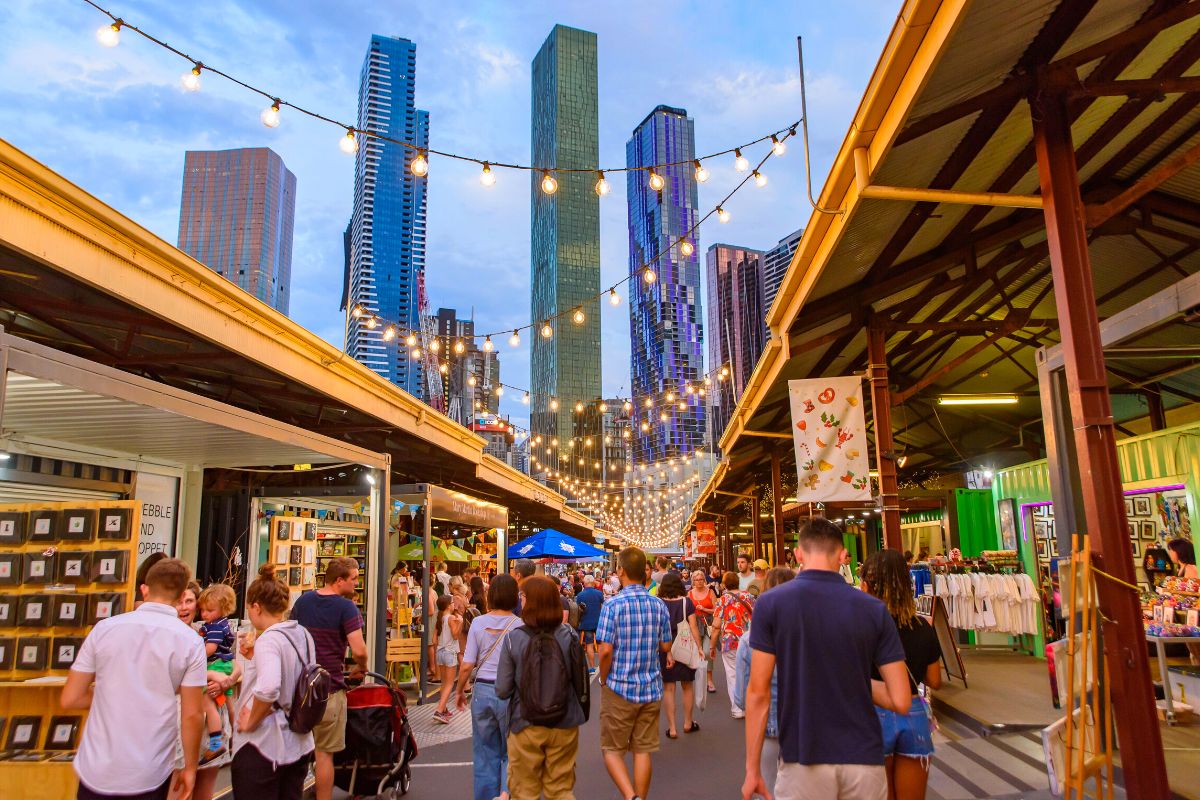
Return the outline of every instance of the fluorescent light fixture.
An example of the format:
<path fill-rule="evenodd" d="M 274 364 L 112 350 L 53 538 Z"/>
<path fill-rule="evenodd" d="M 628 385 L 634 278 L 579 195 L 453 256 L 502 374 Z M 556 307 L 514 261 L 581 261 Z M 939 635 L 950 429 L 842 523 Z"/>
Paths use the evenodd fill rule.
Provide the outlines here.
<path fill-rule="evenodd" d="M 0 452 L 0 462 L 4 462 L 8 461 L 11 457 L 10 453 L 4 452 Z"/>
<path fill-rule="evenodd" d="M 750 522 L 742 522 L 744 523 L 740 523 L 738 527 L 743 528 L 752 528 L 754 523 Z"/>
<path fill-rule="evenodd" d="M 784 502 L 787 503 L 795 503 L 799 501 L 798 500 L 795 496 L 791 497 L 785 498 Z"/>
<path fill-rule="evenodd" d="M 1010 405 L 1018 403 L 1018 396 L 1011 394 L 978 394 L 974 395 L 943 395 L 938 397 L 938 404 L 944 406 L 996 405 Z"/>
<path fill-rule="evenodd" d="M 373 474 L 367 473 L 365 477 L 368 483 L 372 486 L 376 486 L 376 480 Z"/>

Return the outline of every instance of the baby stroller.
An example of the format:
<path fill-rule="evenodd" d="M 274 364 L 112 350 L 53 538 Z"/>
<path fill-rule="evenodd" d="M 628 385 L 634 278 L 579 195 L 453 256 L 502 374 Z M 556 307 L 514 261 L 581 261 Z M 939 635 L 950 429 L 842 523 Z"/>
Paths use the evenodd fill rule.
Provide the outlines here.
<path fill-rule="evenodd" d="M 334 756 L 335 784 L 355 797 L 375 795 L 393 800 L 407 793 L 411 784 L 411 762 L 417 755 L 417 746 L 408 718 L 404 693 L 382 675 L 371 672 L 366 674 L 375 682 L 347 689 L 347 710 L 346 748 Z"/>

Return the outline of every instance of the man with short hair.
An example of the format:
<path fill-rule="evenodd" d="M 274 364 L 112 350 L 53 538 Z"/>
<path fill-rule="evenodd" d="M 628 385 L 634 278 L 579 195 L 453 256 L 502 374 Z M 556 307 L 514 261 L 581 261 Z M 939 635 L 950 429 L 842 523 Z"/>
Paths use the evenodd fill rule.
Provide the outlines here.
<path fill-rule="evenodd" d="M 627 547 L 619 553 L 617 571 L 622 587 L 619 593 L 601 607 L 596 636 L 600 652 L 599 683 L 602 688 L 600 740 L 606 769 L 624 800 L 640 800 L 648 795 L 652 773 L 651 754 L 659 749 L 659 711 L 663 694 L 662 669 L 658 653 L 666 653 L 666 665 L 669 669 L 675 663 L 669 653 L 673 636 L 666 604 L 646 591 L 646 554 L 636 547 Z M 632 783 L 623 757 L 629 751 L 633 752 L 634 777 Z"/>
<path fill-rule="evenodd" d="M 604 597 L 602 592 L 596 587 L 596 579 L 591 575 L 586 573 L 583 577 L 583 589 L 576 598 L 576 602 L 584 607 L 581 614 L 579 626 L 581 644 L 585 651 L 589 666 L 589 670 L 594 673 L 597 667 L 596 638 L 596 632 L 599 622 Z"/>
<path fill-rule="evenodd" d="M 837 570 L 845 547 L 839 527 L 820 516 L 804 523 L 800 530 L 798 559 L 806 566 L 794 579 L 763 594 L 757 603 L 749 638 L 752 655 L 746 707 L 746 775 L 741 797 L 748 800 L 756 793 L 767 797 L 760 761 L 771 696 L 771 674 L 777 672 L 780 767 L 775 785 L 775 800 L 818 800 L 841 797 L 859 800 L 884 800 L 888 797 L 881 729 L 874 705 L 905 714 L 911 705 L 909 680 L 896 624 L 881 601 L 846 584 Z M 878 667 L 882 681 L 872 681 L 872 666 Z"/>
<path fill-rule="evenodd" d="M 753 577 L 746 589 L 748 593 L 757 598 L 761 594 L 765 587 L 765 582 L 766 574 L 770 567 L 769 563 L 765 560 L 760 558 L 753 561 Z"/>
<path fill-rule="evenodd" d="M 661 584 L 663 577 L 667 574 L 670 564 L 670 560 L 664 556 L 658 556 L 655 560 L 655 569 L 651 574 L 651 581 L 656 585 Z"/>
<path fill-rule="evenodd" d="M 441 590 L 440 594 L 444 596 L 449 594 L 449 586 L 451 578 L 448 572 L 448 565 L 444 562 L 438 563 L 438 569 L 435 576 L 438 582 L 441 586 Z"/>
<path fill-rule="evenodd" d="M 305 628 L 313 638 L 317 663 L 328 671 L 332 680 L 331 691 L 322 721 L 313 729 L 315 752 L 315 791 L 317 800 L 332 799 L 334 774 L 333 754 L 344 749 L 347 717 L 344 669 L 345 651 L 349 648 L 356 664 L 350 677 L 360 679 L 367 668 L 367 653 L 363 633 L 363 619 L 353 600 L 359 571 L 357 560 L 347 557 L 336 557 L 327 562 L 323 587 L 301 595 L 292 608 L 291 618 Z"/>
<path fill-rule="evenodd" d="M 737 557 L 737 569 L 740 591 L 747 591 L 754 578 L 754 574 L 751 570 L 751 560 L 749 556 L 745 554 L 739 554 Z"/>
<path fill-rule="evenodd" d="M 169 789 L 179 796 L 190 796 L 195 780 L 203 721 L 202 697 L 207 681 L 204 642 L 190 627 L 180 621 L 175 606 L 191 578 L 190 568 L 180 559 L 163 558 L 146 572 L 144 582 L 135 592 L 145 600 L 133 611 L 98 621 L 81 646 L 62 689 L 60 704 L 66 710 L 90 710 L 74 765 L 79 780 L 78 799 L 127 798 L 131 800 L 166 800 Z M 176 757 L 176 733 L 181 732 L 184 767 L 171 779 Z"/>

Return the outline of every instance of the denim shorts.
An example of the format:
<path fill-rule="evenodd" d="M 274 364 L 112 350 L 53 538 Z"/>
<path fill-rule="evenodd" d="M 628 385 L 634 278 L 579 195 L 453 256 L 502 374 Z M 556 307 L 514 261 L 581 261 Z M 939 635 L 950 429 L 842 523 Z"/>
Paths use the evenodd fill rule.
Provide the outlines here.
<path fill-rule="evenodd" d="M 926 713 L 924 703 L 920 697 L 914 697 L 909 710 L 905 715 L 877 707 L 875 709 L 882 729 L 883 749 L 885 757 L 897 755 L 914 758 L 929 758 L 934 751 L 930 721 Z"/>

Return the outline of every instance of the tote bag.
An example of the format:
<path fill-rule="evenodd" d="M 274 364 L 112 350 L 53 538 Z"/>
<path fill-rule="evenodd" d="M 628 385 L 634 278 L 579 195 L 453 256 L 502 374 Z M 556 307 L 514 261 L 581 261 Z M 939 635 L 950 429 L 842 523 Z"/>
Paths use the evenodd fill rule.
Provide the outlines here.
<path fill-rule="evenodd" d="M 670 653 L 675 662 L 683 664 L 692 669 L 696 669 L 703 660 L 698 647 L 692 636 L 689 624 L 685 620 L 678 623 L 676 636 L 672 645 Z"/>

